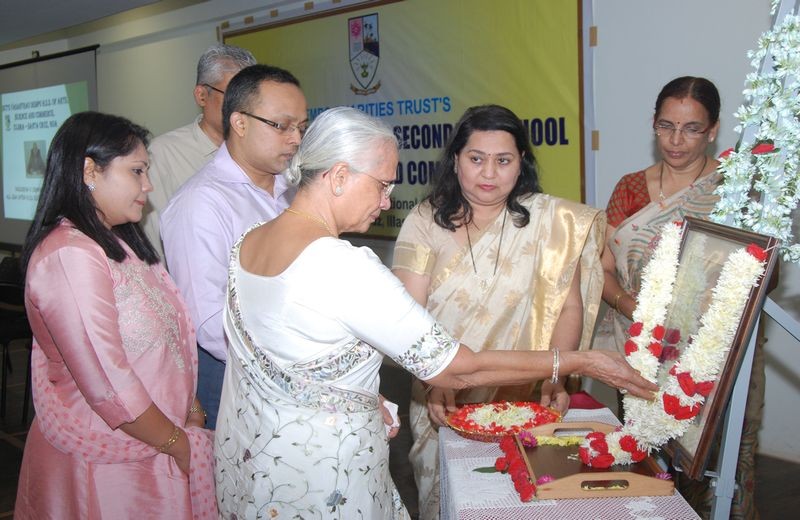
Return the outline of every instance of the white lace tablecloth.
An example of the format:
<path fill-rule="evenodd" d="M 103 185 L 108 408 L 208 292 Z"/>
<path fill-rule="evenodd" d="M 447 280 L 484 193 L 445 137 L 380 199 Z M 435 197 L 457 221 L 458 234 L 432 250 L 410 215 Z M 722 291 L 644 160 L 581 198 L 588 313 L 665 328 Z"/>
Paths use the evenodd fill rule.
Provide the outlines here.
<path fill-rule="evenodd" d="M 500 473 L 481 473 L 473 471 L 477 467 L 493 466 L 496 458 L 502 455 L 498 444 L 481 442 L 464 439 L 448 428 L 440 428 L 441 520 L 483 520 L 558 519 L 562 520 L 579 519 L 641 519 L 658 520 L 700 519 L 676 490 L 674 496 L 541 500 L 525 503 L 521 502 L 508 475 Z M 564 422 L 585 421 L 595 421 L 618 425 L 618 420 L 608 408 L 596 410 L 571 410 L 564 416 Z"/>

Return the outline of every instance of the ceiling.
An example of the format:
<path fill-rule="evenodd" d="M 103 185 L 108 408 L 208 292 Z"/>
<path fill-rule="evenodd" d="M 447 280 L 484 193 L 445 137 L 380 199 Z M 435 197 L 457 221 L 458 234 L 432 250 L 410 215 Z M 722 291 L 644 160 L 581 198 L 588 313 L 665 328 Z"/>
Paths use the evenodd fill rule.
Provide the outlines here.
<path fill-rule="evenodd" d="M 134 18 L 148 16 L 202 2 L 208 0 L 0 0 L 0 51 L 73 36 L 88 24 L 96 29 L 104 25 L 119 23 Z"/>

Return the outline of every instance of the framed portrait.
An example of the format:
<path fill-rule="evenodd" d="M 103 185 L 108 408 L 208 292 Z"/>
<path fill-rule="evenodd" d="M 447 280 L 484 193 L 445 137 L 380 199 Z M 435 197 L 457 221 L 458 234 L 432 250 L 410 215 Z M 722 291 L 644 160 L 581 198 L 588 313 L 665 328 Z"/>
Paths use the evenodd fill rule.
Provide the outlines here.
<path fill-rule="evenodd" d="M 673 464 L 695 480 L 702 478 L 727 406 L 748 343 L 764 301 L 777 259 L 777 239 L 693 218 L 687 216 L 680 250 L 678 270 L 671 303 L 667 311 L 659 382 L 662 386 L 672 366 L 700 328 L 700 321 L 710 304 L 714 287 L 730 254 L 753 243 L 767 252 L 765 273 L 750 293 L 737 330 L 715 385 L 700 412 L 692 421 L 686 433 L 668 443 L 666 450 L 672 456 Z"/>

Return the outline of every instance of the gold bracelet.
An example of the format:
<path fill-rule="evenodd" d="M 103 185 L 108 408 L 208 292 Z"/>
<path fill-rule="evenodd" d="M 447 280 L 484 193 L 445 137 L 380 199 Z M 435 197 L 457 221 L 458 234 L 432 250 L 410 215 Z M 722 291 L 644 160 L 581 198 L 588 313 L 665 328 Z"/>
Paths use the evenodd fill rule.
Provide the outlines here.
<path fill-rule="evenodd" d="M 624 293 L 624 291 L 620 291 L 615 297 L 614 304 L 614 309 L 617 313 L 621 313 L 620 309 L 619 308 L 619 302 Z"/>
<path fill-rule="evenodd" d="M 160 452 L 164 453 L 168 450 L 176 443 L 180 436 L 182 430 L 175 424 L 170 437 L 166 442 L 157 448 Z"/>
<path fill-rule="evenodd" d="M 204 418 L 204 421 L 207 420 L 207 414 L 205 410 L 198 404 L 193 404 L 189 411 L 189 415 L 193 414 L 194 413 L 202 414 Z"/>

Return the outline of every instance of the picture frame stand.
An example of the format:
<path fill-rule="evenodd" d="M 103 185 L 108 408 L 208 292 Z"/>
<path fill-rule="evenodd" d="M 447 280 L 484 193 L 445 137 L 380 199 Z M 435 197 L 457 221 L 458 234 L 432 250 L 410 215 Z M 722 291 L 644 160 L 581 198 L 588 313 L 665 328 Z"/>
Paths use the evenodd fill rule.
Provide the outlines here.
<path fill-rule="evenodd" d="M 729 519 L 730 515 L 731 504 L 736 486 L 736 473 L 746 405 L 753 362 L 756 345 L 758 325 L 761 318 L 757 318 L 748 342 L 741 365 L 736 378 L 730 400 L 725 414 L 723 426 L 723 441 L 720 448 L 718 467 L 716 472 L 706 472 L 707 476 L 711 477 L 710 485 L 714 490 L 714 498 L 712 503 L 711 518 L 716 520 Z"/>

